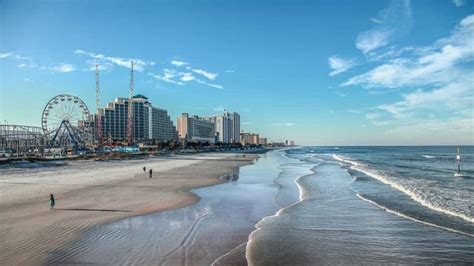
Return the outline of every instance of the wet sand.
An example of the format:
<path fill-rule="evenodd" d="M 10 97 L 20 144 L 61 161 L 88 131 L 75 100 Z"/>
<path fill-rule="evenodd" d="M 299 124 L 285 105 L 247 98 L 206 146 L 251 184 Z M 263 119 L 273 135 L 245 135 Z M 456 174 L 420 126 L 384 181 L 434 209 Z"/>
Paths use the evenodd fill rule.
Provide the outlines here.
<path fill-rule="evenodd" d="M 207 186 L 223 182 L 222 176 L 237 171 L 240 166 L 250 164 L 257 156 L 248 154 L 245 158 L 232 154 L 203 154 L 199 155 L 107 162 L 98 162 L 92 161 L 71 163 L 66 166 L 29 169 L 0 169 L 0 265 L 37 265 L 45 262 L 48 255 L 60 249 L 66 244 L 79 237 L 80 233 L 99 224 L 105 224 L 122 218 L 184 207 L 195 203 L 200 199 L 188 190 L 195 188 Z M 55 195 L 57 203 L 55 210 L 49 211 L 48 201 L 50 192 Z M 148 172 L 143 173 L 142 166 L 153 169 L 153 178 L 148 178 Z"/>
<path fill-rule="evenodd" d="M 196 204 L 183 208 L 156 213 L 131 217 L 103 225 L 93 227 L 83 232 L 80 238 L 65 245 L 51 254 L 46 263 L 57 265 L 78 265 L 89 264 L 122 265 L 246 265 L 245 253 L 236 251 L 245 251 L 246 242 L 250 233 L 255 229 L 255 224 L 264 217 L 274 214 L 279 207 L 275 205 L 274 198 L 280 187 L 274 183 L 280 172 L 278 168 L 280 156 L 273 151 L 260 156 L 257 163 L 239 168 L 239 171 L 231 176 L 229 181 L 222 184 L 192 190 L 201 200 Z"/>

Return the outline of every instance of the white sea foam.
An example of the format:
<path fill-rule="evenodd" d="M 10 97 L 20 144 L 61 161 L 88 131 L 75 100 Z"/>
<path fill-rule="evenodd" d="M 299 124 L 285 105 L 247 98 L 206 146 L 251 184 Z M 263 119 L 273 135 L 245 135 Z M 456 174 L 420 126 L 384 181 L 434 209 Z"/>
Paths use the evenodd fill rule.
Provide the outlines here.
<path fill-rule="evenodd" d="M 435 206 L 423 198 L 401 184 L 396 182 L 392 180 L 388 177 L 377 173 L 365 166 L 344 156 L 333 154 L 333 158 L 339 161 L 350 164 L 352 169 L 359 171 L 375 179 L 396 189 L 409 196 L 409 197 L 423 206 L 436 211 L 453 216 L 458 217 L 469 222 L 474 223 L 474 218 L 469 216 L 465 214 L 455 212 L 441 207 Z"/>
<path fill-rule="evenodd" d="M 437 157 L 436 156 L 428 155 L 423 155 L 421 156 L 428 159 L 432 159 Z"/>
<path fill-rule="evenodd" d="M 356 193 L 356 196 L 361 199 L 370 203 L 388 212 L 407 219 L 430 226 L 446 230 L 452 232 L 472 237 L 474 237 L 474 235 L 460 231 L 454 229 L 441 226 L 431 223 L 419 220 L 409 216 L 403 214 L 380 205 L 377 203 L 364 197 L 358 193 Z"/>

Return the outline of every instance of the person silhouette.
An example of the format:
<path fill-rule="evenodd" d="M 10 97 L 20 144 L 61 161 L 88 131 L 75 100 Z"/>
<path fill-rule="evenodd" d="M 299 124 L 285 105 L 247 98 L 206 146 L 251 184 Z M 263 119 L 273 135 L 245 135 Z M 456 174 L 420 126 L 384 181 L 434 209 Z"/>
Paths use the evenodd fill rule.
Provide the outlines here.
<path fill-rule="evenodd" d="M 50 204 L 50 210 L 53 210 L 55 206 L 55 199 L 52 193 L 50 196 L 49 206 Z"/>
<path fill-rule="evenodd" d="M 149 172 L 149 178 L 152 178 L 152 169 L 150 169 Z"/>

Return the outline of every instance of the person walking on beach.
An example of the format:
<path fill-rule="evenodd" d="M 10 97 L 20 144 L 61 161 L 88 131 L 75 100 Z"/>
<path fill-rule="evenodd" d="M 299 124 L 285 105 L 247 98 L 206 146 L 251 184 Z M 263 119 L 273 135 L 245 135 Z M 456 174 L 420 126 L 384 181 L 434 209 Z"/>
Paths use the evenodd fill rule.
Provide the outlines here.
<path fill-rule="evenodd" d="M 146 172 L 146 166 L 143 167 L 143 172 Z"/>
<path fill-rule="evenodd" d="M 55 206 L 55 199 L 52 193 L 50 196 L 49 206 L 50 204 L 50 210 L 53 210 Z"/>
<path fill-rule="evenodd" d="M 152 169 L 150 169 L 149 172 L 149 178 L 152 178 Z"/>

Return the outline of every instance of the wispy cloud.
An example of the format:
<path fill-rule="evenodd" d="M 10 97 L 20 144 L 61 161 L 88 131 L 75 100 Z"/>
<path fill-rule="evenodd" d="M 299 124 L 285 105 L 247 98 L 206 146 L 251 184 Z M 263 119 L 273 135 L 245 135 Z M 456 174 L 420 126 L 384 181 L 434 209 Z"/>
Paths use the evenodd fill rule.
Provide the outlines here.
<path fill-rule="evenodd" d="M 452 0 L 453 3 L 458 7 L 463 6 L 465 4 L 464 0 Z"/>
<path fill-rule="evenodd" d="M 19 54 L 11 52 L 7 52 L 9 53 L 0 53 L 0 59 L 6 59 L 8 58 L 16 60 L 22 62 L 17 65 L 17 66 L 21 68 L 29 67 L 31 68 L 35 68 L 39 66 L 34 62 L 32 58 L 30 57 L 23 56 Z"/>
<path fill-rule="evenodd" d="M 91 58 L 95 60 L 88 60 L 87 62 L 92 65 L 99 64 L 99 65 L 104 64 L 108 64 L 107 63 L 123 67 L 130 68 L 132 60 L 134 63 L 134 69 L 138 71 L 143 71 L 145 67 L 155 65 L 155 62 L 140 59 L 136 58 L 125 58 L 121 57 L 107 56 L 102 54 L 91 52 L 86 51 L 78 49 L 73 51 L 75 54 L 89 56 L 87 57 Z"/>
<path fill-rule="evenodd" d="M 76 70 L 76 67 L 74 66 L 75 65 L 62 63 L 55 66 L 50 67 L 49 69 L 54 72 L 66 73 L 71 72 Z"/>
<path fill-rule="evenodd" d="M 177 67 L 182 66 L 189 65 L 189 63 L 183 61 L 177 60 L 173 60 L 170 62 L 172 65 L 179 66 Z"/>
<path fill-rule="evenodd" d="M 285 123 L 273 123 L 272 126 L 283 127 L 289 127 L 297 125 L 295 123 L 287 122 Z"/>
<path fill-rule="evenodd" d="M 430 116 L 452 110 L 461 110 L 471 108 L 474 101 L 474 85 L 471 84 L 472 81 L 466 80 L 463 82 L 455 83 L 451 83 L 443 87 L 427 91 L 419 89 L 413 92 L 403 95 L 403 100 L 390 104 L 379 105 L 377 109 L 387 112 L 394 118 L 409 118 L 423 114 Z"/>
<path fill-rule="evenodd" d="M 243 120 L 242 125 L 250 125 L 255 123 L 251 121 L 250 121 L 244 121 Z"/>
<path fill-rule="evenodd" d="M 348 70 L 356 65 L 356 63 L 355 59 L 348 59 L 340 57 L 336 55 L 334 56 L 329 57 L 328 62 L 329 65 L 332 70 L 329 74 L 329 76 L 333 76 L 339 74 Z"/>
<path fill-rule="evenodd" d="M 355 46 L 367 56 L 372 56 L 374 51 L 389 44 L 393 39 L 397 38 L 411 29 L 411 15 L 410 0 L 392 0 L 390 6 L 379 13 L 377 17 L 370 19 L 376 24 L 373 28 L 360 33 L 356 39 Z"/>
<path fill-rule="evenodd" d="M 11 56 L 14 54 L 10 53 L 0 53 L 0 60 L 2 58 L 6 58 Z"/>
<path fill-rule="evenodd" d="M 213 81 L 218 77 L 218 74 L 201 69 L 193 68 L 191 64 L 187 62 L 175 59 L 170 61 L 171 68 L 164 68 L 161 75 L 152 73 L 147 73 L 156 79 L 170 83 L 178 85 L 183 86 L 190 82 L 194 82 L 210 87 L 218 89 L 222 89 L 224 88 L 221 84 L 211 83 L 205 80 L 199 78 L 199 76 L 205 77 L 207 79 Z M 175 69 L 172 67 L 174 66 L 178 67 Z"/>
<path fill-rule="evenodd" d="M 377 67 L 366 73 L 353 77 L 342 84 L 343 86 L 356 85 L 361 85 L 367 88 L 385 87 L 392 88 L 397 88 L 405 86 L 414 86 L 444 83 L 452 81 L 461 75 L 461 70 L 452 67 L 456 64 L 474 60 L 474 38 L 472 38 L 474 31 L 474 15 L 470 15 L 461 21 L 459 25 L 449 37 L 441 39 L 436 42 L 431 46 L 418 49 L 408 57 L 391 58 L 388 62 Z"/>
<path fill-rule="evenodd" d="M 376 30 L 372 30 L 364 32 L 358 35 L 356 42 L 356 47 L 360 50 L 365 54 L 366 54 L 374 50 L 387 45 L 389 43 L 390 31 L 386 29 L 380 29 Z"/>
<path fill-rule="evenodd" d="M 43 71 L 47 71 L 55 73 L 65 73 L 72 72 L 76 70 L 76 66 L 72 64 L 64 63 L 60 63 L 52 65 L 42 65 L 38 64 L 30 57 L 25 56 L 15 53 L 2 53 L 1 55 L 0 53 L 0 58 L 10 58 L 19 62 L 16 67 L 23 68 L 28 68 L 37 69 Z"/>
<path fill-rule="evenodd" d="M 474 57 L 474 15 L 469 15 L 460 21 L 453 31 L 446 37 L 435 41 L 430 46 L 420 47 L 401 48 L 385 58 L 385 62 L 369 71 L 355 76 L 344 82 L 341 86 L 359 86 L 371 90 L 378 89 L 401 93 L 399 101 L 380 104 L 370 109 L 365 117 L 375 126 L 387 126 L 386 134 L 415 137 L 423 137 L 423 135 L 437 136 L 437 138 L 456 136 L 465 141 L 474 141 L 474 139 L 465 136 L 472 136 L 474 116 L 473 110 L 474 94 L 474 72 L 472 65 Z"/>
<path fill-rule="evenodd" d="M 186 85 L 185 84 L 185 82 L 177 81 L 172 78 L 175 78 L 177 76 L 176 72 L 172 70 L 168 69 L 165 69 L 163 75 L 159 75 L 149 72 L 148 75 L 158 80 L 182 86 Z"/>
<path fill-rule="evenodd" d="M 205 70 L 194 68 L 192 67 L 190 63 L 184 61 L 173 59 L 175 60 L 171 60 L 170 64 L 178 67 L 185 66 L 186 66 L 186 70 L 187 70 L 191 71 L 195 73 L 203 76 L 210 80 L 214 80 L 216 79 L 218 75 L 217 73 L 213 73 Z M 189 73 L 186 73 L 188 77 L 190 77 Z"/>
<path fill-rule="evenodd" d="M 186 72 L 180 72 L 180 80 L 185 81 L 183 82 L 187 82 L 192 81 L 196 79 L 193 75 L 192 73 Z"/>
<path fill-rule="evenodd" d="M 193 72 L 203 76 L 210 80 L 215 80 L 217 78 L 218 74 L 216 73 L 209 72 L 201 69 L 195 69 L 193 68 L 192 70 Z"/>
<path fill-rule="evenodd" d="M 224 87 L 222 85 L 210 83 L 199 79 L 195 79 L 195 81 L 201 84 L 211 87 L 218 89 L 224 89 Z"/>

